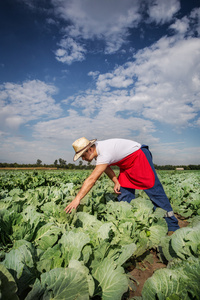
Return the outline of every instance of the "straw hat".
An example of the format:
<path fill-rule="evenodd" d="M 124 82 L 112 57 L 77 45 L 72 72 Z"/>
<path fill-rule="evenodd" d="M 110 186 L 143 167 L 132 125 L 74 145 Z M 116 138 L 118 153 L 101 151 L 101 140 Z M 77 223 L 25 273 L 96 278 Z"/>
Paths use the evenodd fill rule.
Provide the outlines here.
<path fill-rule="evenodd" d="M 89 140 L 84 137 L 81 138 L 76 140 L 72 145 L 74 149 L 76 154 L 75 155 L 73 159 L 74 161 L 78 160 L 85 151 L 86 151 L 94 144 L 97 139 Z"/>

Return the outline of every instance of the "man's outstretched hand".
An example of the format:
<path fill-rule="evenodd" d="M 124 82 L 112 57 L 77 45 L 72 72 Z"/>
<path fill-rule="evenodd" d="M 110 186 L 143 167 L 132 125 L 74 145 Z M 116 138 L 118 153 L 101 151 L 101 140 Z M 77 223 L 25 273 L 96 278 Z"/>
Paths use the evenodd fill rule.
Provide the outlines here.
<path fill-rule="evenodd" d="M 121 195 L 120 189 L 120 185 L 118 181 L 115 183 L 114 190 L 114 192 L 119 195 L 120 193 Z"/>
<path fill-rule="evenodd" d="M 80 204 L 80 200 L 75 199 L 64 209 L 66 213 L 71 213 L 72 209 L 76 209 L 79 205 Z"/>

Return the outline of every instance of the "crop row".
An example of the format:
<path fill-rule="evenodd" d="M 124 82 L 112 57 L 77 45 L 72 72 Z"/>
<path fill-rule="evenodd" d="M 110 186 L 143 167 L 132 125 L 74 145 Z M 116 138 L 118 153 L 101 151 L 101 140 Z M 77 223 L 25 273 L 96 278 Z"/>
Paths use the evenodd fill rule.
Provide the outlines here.
<path fill-rule="evenodd" d="M 175 211 L 190 218 L 188 227 L 179 229 L 171 236 L 167 236 L 167 225 L 164 218 L 165 211 L 159 208 L 154 211 L 153 205 L 143 192 L 138 192 L 137 198 L 130 203 L 118 202 L 112 191 L 112 186 L 106 176 L 102 176 L 96 185 L 84 199 L 76 212 L 66 216 L 64 209 L 73 198 L 83 181 L 88 175 L 88 171 L 74 172 L 32 172 L 0 172 L 0 274 L 0 299 L 23 299 L 27 300 L 44 299 L 116 299 L 129 299 L 129 290 L 135 288 L 135 281 L 128 272 L 127 266 L 145 255 L 151 249 L 155 249 L 159 254 L 161 260 L 169 263 L 167 268 L 156 271 L 154 275 L 146 281 L 142 291 L 142 299 L 199 299 L 200 289 L 199 285 L 200 263 L 200 200 L 198 196 L 199 173 L 169 173 L 163 172 L 159 175 Z"/>

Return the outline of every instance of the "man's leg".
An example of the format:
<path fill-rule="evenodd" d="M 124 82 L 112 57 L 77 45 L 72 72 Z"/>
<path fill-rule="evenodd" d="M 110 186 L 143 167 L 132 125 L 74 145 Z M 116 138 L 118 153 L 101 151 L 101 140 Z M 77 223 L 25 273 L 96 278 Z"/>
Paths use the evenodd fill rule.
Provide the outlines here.
<path fill-rule="evenodd" d="M 130 203 L 131 201 L 131 200 L 135 199 L 135 189 L 120 187 L 120 190 L 121 194 L 119 194 L 117 198 L 118 198 L 118 201 L 124 201 Z"/>
<path fill-rule="evenodd" d="M 153 203 L 155 207 L 159 207 L 167 211 L 167 215 L 165 219 L 168 225 L 168 231 L 175 231 L 180 228 L 178 224 L 178 221 L 174 215 L 173 210 L 170 203 L 168 198 L 166 195 L 162 185 L 156 173 L 152 160 L 152 156 L 150 152 L 146 147 L 142 147 L 141 149 L 144 153 L 150 164 L 155 176 L 155 182 L 153 187 L 149 189 L 144 190 L 145 192 Z"/>

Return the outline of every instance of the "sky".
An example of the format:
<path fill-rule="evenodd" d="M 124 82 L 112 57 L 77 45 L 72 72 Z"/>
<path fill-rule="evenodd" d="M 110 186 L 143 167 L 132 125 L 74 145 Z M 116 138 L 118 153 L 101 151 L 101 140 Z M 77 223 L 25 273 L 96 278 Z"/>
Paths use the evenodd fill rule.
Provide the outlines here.
<path fill-rule="evenodd" d="M 81 137 L 102 140 L 112 138 L 122 138 L 134 140 L 140 143 L 149 145 L 155 164 L 164 165 L 200 164 L 200 0 L 39 0 L 8 0 L 0 2 L 0 162 L 15 163 L 36 163 L 38 158 L 45 164 L 53 164 L 56 159 L 61 158 L 72 164 L 74 153 L 72 142 Z"/>

